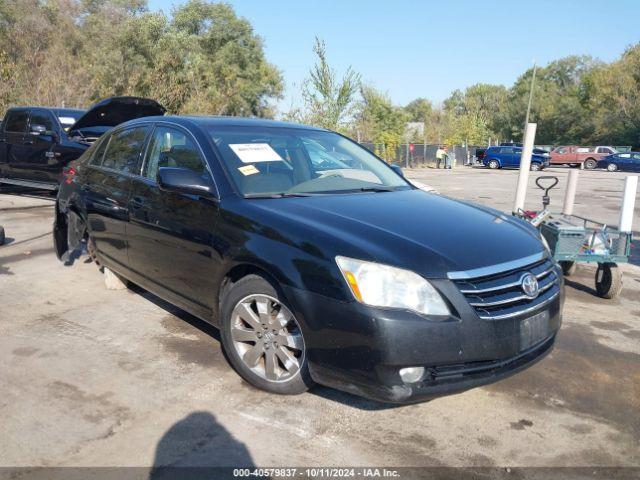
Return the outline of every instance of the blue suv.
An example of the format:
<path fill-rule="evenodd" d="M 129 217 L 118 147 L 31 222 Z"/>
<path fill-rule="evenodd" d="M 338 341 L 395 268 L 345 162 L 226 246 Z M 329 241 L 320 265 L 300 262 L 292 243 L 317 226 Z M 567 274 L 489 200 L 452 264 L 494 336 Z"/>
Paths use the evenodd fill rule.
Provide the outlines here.
<path fill-rule="evenodd" d="M 515 146 L 492 146 L 487 149 L 483 162 L 484 166 L 492 169 L 505 168 L 519 168 L 521 156 L 523 148 Z M 538 171 L 549 166 L 550 156 L 544 150 L 538 149 L 534 149 L 532 155 L 530 170 L 534 171 Z"/>

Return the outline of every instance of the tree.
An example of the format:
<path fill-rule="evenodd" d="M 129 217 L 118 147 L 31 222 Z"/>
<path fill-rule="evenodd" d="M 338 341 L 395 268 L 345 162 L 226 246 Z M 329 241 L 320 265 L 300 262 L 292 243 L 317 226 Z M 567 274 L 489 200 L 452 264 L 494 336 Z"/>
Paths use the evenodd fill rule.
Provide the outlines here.
<path fill-rule="evenodd" d="M 325 42 L 316 37 L 313 50 L 317 58 L 317 62 L 310 71 L 309 78 L 304 81 L 302 88 L 303 109 L 294 109 L 286 114 L 287 118 L 333 130 L 342 130 L 346 127 L 345 123 L 353 112 L 355 99 L 360 83 L 360 76 L 349 67 L 339 82 L 335 70 L 329 65 L 326 53 L 326 47 Z"/>
<path fill-rule="evenodd" d="M 376 144 L 377 153 L 388 161 L 393 160 L 397 148 L 400 144 L 409 117 L 402 108 L 393 105 L 388 95 L 380 92 L 370 86 L 363 85 L 360 90 L 362 99 L 358 107 L 356 127 L 360 132 L 364 139 Z"/>
<path fill-rule="evenodd" d="M 620 59 L 607 66 L 601 66 L 590 73 L 585 80 L 584 91 L 585 102 L 593 119 L 594 127 L 592 141 L 607 144 L 640 146 L 640 44 L 636 44 L 625 51 Z"/>

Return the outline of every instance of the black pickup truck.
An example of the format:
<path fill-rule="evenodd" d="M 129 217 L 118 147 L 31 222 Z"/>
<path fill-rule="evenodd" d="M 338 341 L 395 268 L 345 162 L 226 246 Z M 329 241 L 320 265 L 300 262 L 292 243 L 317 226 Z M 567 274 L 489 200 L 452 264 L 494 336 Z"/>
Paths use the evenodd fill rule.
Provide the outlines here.
<path fill-rule="evenodd" d="M 63 168 L 70 162 L 78 158 L 94 141 L 111 128 L 123 122 L 141 117 L 163 115 L 166 109 L 154 100 L 137 97 L 111 97 L 97 103 L 87 110 L 41 107 L 14 107 L 7 111 L 0 125 L 0 183 L 55 190 L 58 188 Z"/>

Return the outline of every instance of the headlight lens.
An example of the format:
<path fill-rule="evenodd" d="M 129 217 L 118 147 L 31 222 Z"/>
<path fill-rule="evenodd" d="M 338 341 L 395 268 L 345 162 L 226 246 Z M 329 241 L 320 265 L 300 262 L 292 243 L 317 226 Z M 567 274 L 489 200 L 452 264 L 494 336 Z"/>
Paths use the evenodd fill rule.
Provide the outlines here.
<path fill-rule="evenodd" d="M 336 261 L 354 297 L 360 302 L 371 306 L 408 309 L 422 314 L 433 315 L 448 315 L 450 311 L 440 295 L 428 281 L 414 272 L 376 263 L 338 256 Z"/>

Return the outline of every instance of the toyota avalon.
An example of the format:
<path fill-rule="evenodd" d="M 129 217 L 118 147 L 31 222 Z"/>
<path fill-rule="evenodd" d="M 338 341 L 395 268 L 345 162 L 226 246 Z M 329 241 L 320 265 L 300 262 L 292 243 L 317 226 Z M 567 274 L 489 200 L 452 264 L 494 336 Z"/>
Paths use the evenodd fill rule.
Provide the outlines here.
<path fill-rule="evenodd" d="M 537 230 L 523 221 L 495 210 L 419 190 L 383 161 L 346 137 L 324 129 L 257 119 L 166 116 L 132 120 L 111 129 L 65 170 L 57 200 L 54 239 L 58 256 L 63 260 L 85 247 L 97 263 L 109 273 L 138 285 L 221 329 L 222 344 L 234 369 L 250 384 L 274 393 L 298 394 L 318 383 L 385 402 L 411 403 L 493 382 L 529 367 L 550 352 L 561 324 L 563 293 L 562 271 L 550 256 Z"/>

